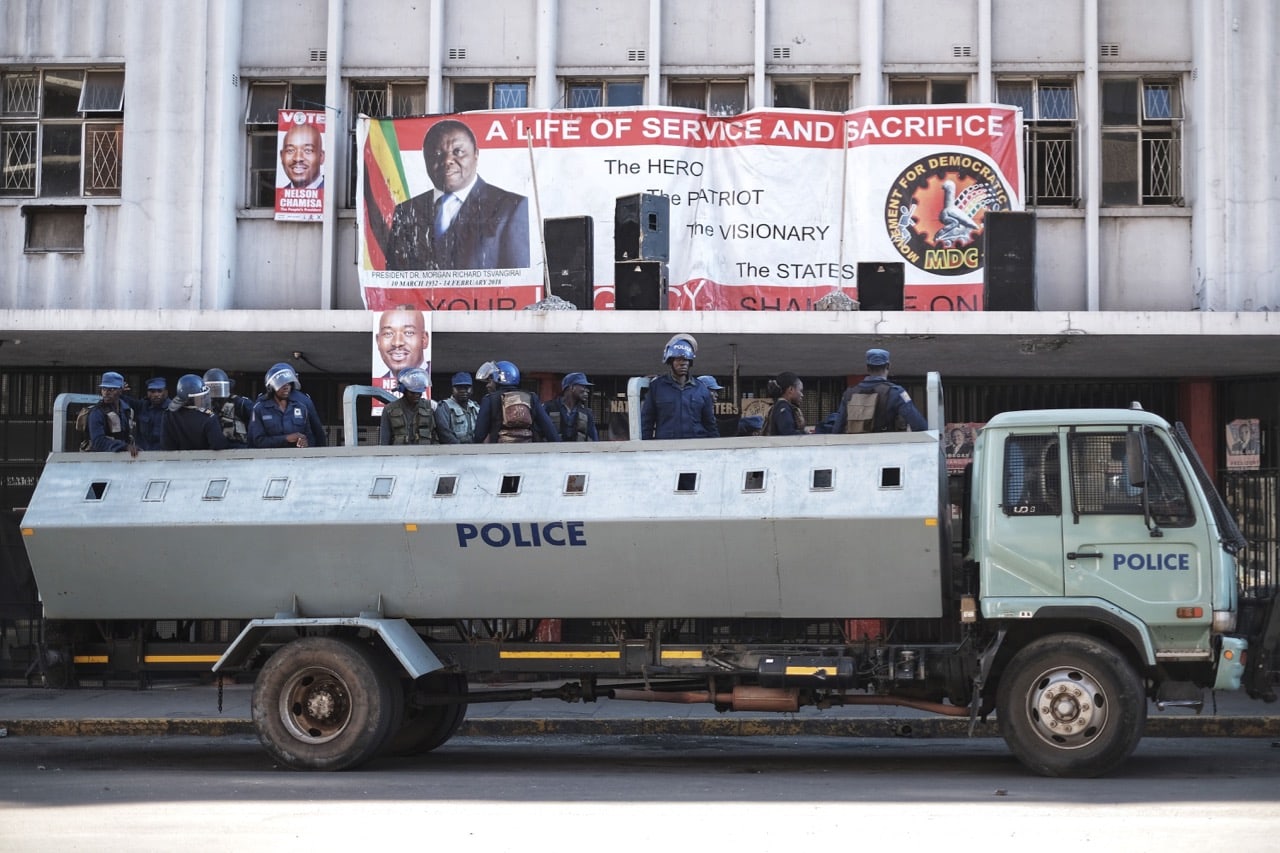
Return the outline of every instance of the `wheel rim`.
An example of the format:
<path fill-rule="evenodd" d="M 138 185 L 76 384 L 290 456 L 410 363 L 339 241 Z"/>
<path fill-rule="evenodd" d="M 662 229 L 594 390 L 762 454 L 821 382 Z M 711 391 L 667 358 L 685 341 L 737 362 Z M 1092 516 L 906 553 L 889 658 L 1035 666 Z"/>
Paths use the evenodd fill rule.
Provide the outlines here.
<path fill-rule="evenodd" d="M 312 666 L 299 671 L 288 680 L 280 694 L 279 717 L 290 733 L 301 741 L 314 744 L 325 743 L 340 735 L 350 721 L 352 710 L 350 691 L 341 676 L 326 667 Z"/>
<path fill-rule="evenodd" d="M 1028 692 L 1026 709 L 1034 731 L 1038 737 L 1057 748 L 1078 749 L 1092 744 L 1106 727 L 1108 716 L 1106 695 L 1100 682 L 1089 673 L 1077 668 L 1055 668 L 1045 672 L 1034 681 Z"/>

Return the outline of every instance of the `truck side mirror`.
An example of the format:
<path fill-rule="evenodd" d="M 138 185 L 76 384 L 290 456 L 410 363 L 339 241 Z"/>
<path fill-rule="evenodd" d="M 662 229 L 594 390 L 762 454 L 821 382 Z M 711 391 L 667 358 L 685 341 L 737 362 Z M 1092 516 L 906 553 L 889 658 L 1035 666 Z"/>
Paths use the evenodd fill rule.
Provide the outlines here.
<path fill-rule="evenodd" d="M 1126 435 L 1125 452 L 1126 475 L 1130 485 L 1137 487 L 1145 487 L 1146 473 L 1145 457 L 1146 453 L 1145 441 L 1143 435 L 1137 431 L 1131 431 Z"/>

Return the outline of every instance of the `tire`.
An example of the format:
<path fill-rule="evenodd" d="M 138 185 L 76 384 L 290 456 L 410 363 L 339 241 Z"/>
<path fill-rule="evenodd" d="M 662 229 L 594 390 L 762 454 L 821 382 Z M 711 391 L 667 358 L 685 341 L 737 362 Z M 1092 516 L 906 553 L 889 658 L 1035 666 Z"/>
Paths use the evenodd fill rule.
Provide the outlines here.
<path fill-rule="evenodd" d="M 997 717 L 1002 735 L 1017 759 L 1032 771 L 1043 776 L 1089 778 L 1103 775 L 1115 769 L 1134 751 L 1144 732 L 1147 706 L 1142 681 L 1130 662 L 1114 646 L 1086 635 L 1059 634 L 1035 640 L 1016 654 L 1001 677 L 997 692 Z"/>
<path fill-rule="evenodd" d="M 359 766 L 378 753 L 400 718 L 403 699 L 400 684 L 381 652 L 369 645 L 351 639 L 331 637 L 307 637 L 287 643 L 267 660 L 256 680 L 252 698 L 252 717 L 259 739 L 270 754 L 283 765 L 298 770 L 343 770 Z"/>
<path fill-rule="evenodd" d="M 430 695 L 444 694 L 453 696 L 464 695 L 468 692 L 468 684 L 464 675 L 456 673 L 439 673 L 425 676 L 419 685 L 411 691 L 407 691 L 403 725 L 390 739 L 386 751 L 388 755 L 407 756 L 422 754 L 434 750 L 448 741 L 456 732 L 464 720 L 467 709 L 467 703 L 422 706 L 414 705 L 409 697 L 413 691 Z"/>

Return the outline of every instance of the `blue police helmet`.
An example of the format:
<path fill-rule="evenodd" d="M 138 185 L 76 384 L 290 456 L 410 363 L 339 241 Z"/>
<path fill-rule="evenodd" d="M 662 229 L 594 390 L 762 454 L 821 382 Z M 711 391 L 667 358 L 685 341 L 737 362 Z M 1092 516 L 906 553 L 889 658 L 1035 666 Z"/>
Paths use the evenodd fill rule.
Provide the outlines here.
<path fill-rule="evenodd" d="M 466 372 L 457 372 L 452 378 L 451 384 L 455 387 L 471 387 L 473 384 L 472 378 L 470 374 Z"/>
<path fill-rule="evenodd" d="M 292 366 L 286 363 L 277 363 L 268 370 L 264 378 L 264 383 L 273 393 L 288 384 L 292 385 L 295 390 L 301 390 L 300 381 Z"/>
<path fill-rule="evenodd" d="M 693 345 L 686 339 L 681 338 L 669 342 L 664 349 L 663 358 L 664 362 L 668 362 L 675 358 L 684 358 L 692 361 L 696 356 L 696 351 Z"/>
<path fill-rule="evenodd" d="M 592 387 L 593 383 L 589 382 L 585 374 L 581 372 L 573 372 L 565 375 L 562 381 L 562 391 L 567 389 L 573 385 L 581 385 L 587 387 Z"/>
<path fill-rule="evenodd" d="M 507 361 L 497 361 L 494 366 L 493 377 L 497 385 L 502 386 L 516 386 L 520 384 L 521 378 L 521 374 L 519 369 L 514 363 Z"/>
<path fill-rule="evenodd" d="M 185 374 L 177 381 L 175 392 L 175 401 L 182 406 L 189 406 L 202 409 L 207 407 L 210 397 L 210 390 L 202 378 L 194 374 Z"/>
<path fill-rule="evenodd" d="M 401 392 L 410 392 L 418 394 L 424 394 L 429 386 L 429 378 L 425 370 L 420 367 L 410 367 L 401 370 L 398 375 L 398 387 Z"/>

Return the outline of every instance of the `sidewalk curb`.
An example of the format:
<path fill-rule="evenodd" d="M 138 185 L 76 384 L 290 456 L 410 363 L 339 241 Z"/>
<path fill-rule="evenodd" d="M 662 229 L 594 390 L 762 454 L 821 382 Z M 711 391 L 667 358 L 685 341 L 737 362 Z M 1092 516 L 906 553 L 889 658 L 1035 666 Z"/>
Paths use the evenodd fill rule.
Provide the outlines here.
<path fill-rule="evenodd" d="M 516 738 L 543 735 L 604 736 L 821 736 L 874 738 L 968 738 L 970 725 L 966 719 L 939 718 L 779 719 L 754 717 L 714 719 L 515 719 L 481 718 L 464 722 L 456 736 L 464 737 Z M 42 737 L 189 736 L 214 737 L 252 735 L 256 734 L 250 719 L 163 718 L 131 719 L 34 719 L 0 720 L 0 727 L 11 737 Z M 1230 737 L 1280 738 L 1280 716 L 1180 716 L 1148 719 L 1144 737 L 1185 738 Z M 994 719 L 975 725 L 974 737 L 999 737 L 999 731 Z"/>

